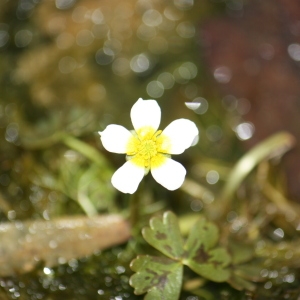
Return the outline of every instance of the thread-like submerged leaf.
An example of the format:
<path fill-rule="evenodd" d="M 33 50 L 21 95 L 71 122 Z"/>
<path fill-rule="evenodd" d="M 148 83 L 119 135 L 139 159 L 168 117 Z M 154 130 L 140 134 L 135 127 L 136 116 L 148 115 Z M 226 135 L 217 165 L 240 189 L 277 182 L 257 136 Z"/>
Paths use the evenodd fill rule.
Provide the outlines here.
<path fill-rule="evenodd" d="M 133 271 L 137 273 L 133 275 L 130 279 L 130 285 L 135 288 L 135 294 L 139 295 L 148 292 L 144 300 L 157 300 L 161 299 L 168 300 L 174 300 L 178 299 L 180 294 L 182 282 L 183 265 L 179 262 L 177 262 L 171 259 L 163 257 L 154 257 L 146 255 L 147 256 L 139 256 L 134 260 L 132 262 L 130 266 Z"/>
<path fill-rule="evenodd" d="M 163 214 L 163 218 L 155 217 L 150 220 L 150 228 L 148 227 L 144 228 L 142 232 L 145 240 L 152 246 L 167 256 L 176 260 L 180 258 L 183 254 L 183 241 L 181 236 L 178 222 L 177 218 L 175 214 L 171 212 L 167 212 Z"/>
<path fill-rule="evenodd" d="M 231 271 L 227 267 L 232 259 L 225 248 L 215 248 L 219 238 L 219 234 L 217 226 L 203 218 L 201 218 L 193 227 L 187 240 L 185 245 L 186 257 L 183 262 L 192 269 L 192 270 L 205 278 L 218 282 L 222 282 L 228 280 L 231 275 Z"/>

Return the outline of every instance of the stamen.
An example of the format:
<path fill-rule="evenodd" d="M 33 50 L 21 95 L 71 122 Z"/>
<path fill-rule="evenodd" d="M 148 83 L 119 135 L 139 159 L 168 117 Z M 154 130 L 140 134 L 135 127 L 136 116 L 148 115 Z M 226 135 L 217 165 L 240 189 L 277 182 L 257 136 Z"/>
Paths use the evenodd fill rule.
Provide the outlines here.
<path fill-rule="evenodd" d="M 128 143 L 127 148 L 127 152 L 125 153 L 129 156 L 132 156 L 132 161 L 138 165 L 147 168 L 151 168 L 154 164 L 156 167 L 159 163 L 164 161 L 159 153 L 165 152 L 161 150 L 162 141 L 166 139 L 161 136 L 162 130 L 155 131 L 152 127 L 144 127 L 136 132 L 136 136 L 133 136 Z M 158 160 L 158 156 L 160 157 Z"/>

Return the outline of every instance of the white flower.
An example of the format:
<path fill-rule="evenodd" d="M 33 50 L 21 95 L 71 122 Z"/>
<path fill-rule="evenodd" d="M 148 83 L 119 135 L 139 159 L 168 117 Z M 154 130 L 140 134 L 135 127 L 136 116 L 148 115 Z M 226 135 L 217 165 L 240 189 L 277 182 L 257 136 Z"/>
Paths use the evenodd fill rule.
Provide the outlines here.
<path fill-rule="evenodd" d="M 178 189 L 182 184 L 185 178 L 186 172 L 185 168 L 179 163 L 170 158 L 170 154 L 180 154 L 190 147 L 195 139 L 198 135 L 198 130 L 196 126 L 192 121 L 185 119 L 179 119 L 172 122 L 162 131 L 158 129 L 161 117 L 161 111 L 159 106 L 155 100 L 143 100 L 141 97 L 133 106 L 130 114 L 134 130 L 132 132 L 119 125 L 108 125 L 103 132 L 99 132 L 103 146 L 106 150 L 116 153 L 123 153 L 127 155 L 127 162 L 116 171 L 112 177 L 111 182 L 114 187 L 124 193 L 128 193 L 132 194 L 137 190 L 138 186 L 146 173 L 150 170 L 155 180 L 167 189 L 172 190 Z"/>

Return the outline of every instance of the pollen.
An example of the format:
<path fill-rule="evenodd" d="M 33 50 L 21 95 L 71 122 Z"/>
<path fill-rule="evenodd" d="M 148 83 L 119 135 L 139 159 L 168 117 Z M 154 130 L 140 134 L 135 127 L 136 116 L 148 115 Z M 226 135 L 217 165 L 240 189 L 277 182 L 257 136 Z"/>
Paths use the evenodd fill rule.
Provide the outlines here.
<path fill-rule="evenodd" d="M 126 153 L 129 158 L 137 165 L 141 167 L 149 168 L 153 168 L 161 166 L 165 161 L 170 149 L 170 143 L 168 138 L 161 135 L 162 131 L 156 131 L 151 127 L 143 127 L 134 134 L 130 139 L 127 145 L 127 149 Z"/>

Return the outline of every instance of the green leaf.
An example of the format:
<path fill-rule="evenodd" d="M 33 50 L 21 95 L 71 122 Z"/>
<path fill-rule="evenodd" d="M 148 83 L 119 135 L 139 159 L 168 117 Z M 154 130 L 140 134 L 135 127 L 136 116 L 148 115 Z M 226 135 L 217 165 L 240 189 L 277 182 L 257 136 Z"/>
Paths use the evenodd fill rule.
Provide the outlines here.
<path fill-rule="evenodd" d="M 192 228 L 189 235 L 185 245 L 185 249 L 190 249 L 190 252 L 192 249 L 196 250 L 200 247 L 202 247 L 206 250 L 207 250 L 213 247 L 217 244 L 219 237 L 219 232 L 218 228 L 214 223 L 210 222 L 207 221 L 204 217 L 200 217 L 196 223 Z"/>
<path fill-rule="evenodd" d="M 216 282 L 222 282 L 226 281 L 230 277 L 231 273 L 230 269 L 226 268 L 230 262 L 230 257 L 225 248 L 218 248 L 211 250 L 207 252 L 203 251 L 201 247 L 194 257 L 189 257 L 184 263 L 188 266 L 195 272 L 203 277 Z"/>
<path fill-rule="evenodd" d="M 231 278 L 228 281 L 228 282 L 231 286 L 237 290 L 242 290 L 255 291 L 256 287 L 257 286 L 253 283 L 234 274 L 233 274 Z"/>
<path fill-rule="evenodd" d="M 184 251 L 183 248 L 183 241 L 181 236 L 177 218 L 175 214 L 169 211 L 169 212 L 164 213 L 163 218 L 155 217 L 150 220 L 150 228 L 148 227 L 144 228 L 142 232 L 144 239 L 152 246 L 167 256 L 176 260 L 182 257 Z"/>
<path fill-rule="evenodd" d="M 194 226 L 192 229 L 185 245 L 186 254 L 186 258 L 183 262 L 193 270 L 193 271 L 207 279 L 218 282 L 222 282 L 228 280 L 231 274 L 230 269 L 226 268 L 232 259 L 225 248 L 215 248 L 219 238 L 219 234 L 217 226 L 203 218 L 201 218 Z"/>
<path fill-rule="evenodd" d="M 135 294 L 139 295 L 147 292 L 148 293 L 145 298 L 145 300 L 157 300 L 161 299 L 166 300 L 174 300 L 178 299 L 180 294 L 182 282 L 183 265 L 179 262 L 176 262 L 170 259 L 163 257 L 154 257 L 146 255 L 147 256 L 139 256 L 132 261 L 130 266 L 133 271 L 137 273 L 130 277 L 130 285 L 135 288 Z"/>
<path fill-rule="evenodd" d="M 229 251 L 232 257 L 232 264 L 235 265 L 243 263 L 249 261 L 253 258 L 254 254 L 254 249 L 253 245 L 250 244 L 245 242 L 245 243 L 234 241 L 236 240 L 231 239 L 229 242 L 228 247 L 229 245 Z"/>
<path fill-rule="evenodd" d="M 261 276 L 261 271 L 263 268 L 263 262 L 256 261 L 253 259 L 252 261 L 247 264 L 236 266 L 234 266 L 234 271 L 233 269 L 234 274 L 247 280 L 250 280 L 256 282 L 264 281 L 266 279 Z"/>

